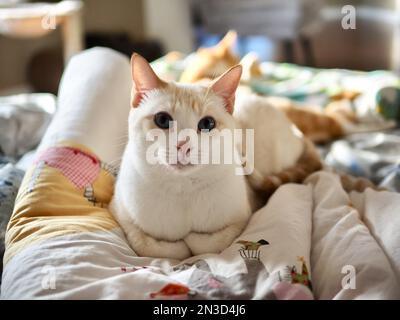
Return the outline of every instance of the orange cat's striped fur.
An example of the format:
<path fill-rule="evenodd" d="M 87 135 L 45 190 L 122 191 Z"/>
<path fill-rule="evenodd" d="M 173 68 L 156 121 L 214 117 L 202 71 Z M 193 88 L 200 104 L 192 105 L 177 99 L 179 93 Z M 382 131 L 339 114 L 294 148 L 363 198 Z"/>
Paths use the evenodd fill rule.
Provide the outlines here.
<path fill-rule="evenodd" d="M 341 118 L 336 117 L 336 112 L 332 112 L 327 114 L 314 110 L 314 108 L 305 106 L 298 106 L 290 100 L 285 98 L 274 99 L 269 102 L 275 107 L 282 110 L 287 116 L 299 129 L 306 136 L 314 142 L 325 142 L 333 140 L 344 135 L 344 129 L 340 121 Z M 239 58 L 233 52 L 232 48 L 236 41 L 237 35 L 235 31 L 229 31 L 226 35 L 216 46 L 209 48 L 200 48 L 191 62 L 184 71 L 180 79 L 181 82 L 192 83 L 199 81 L 205 78 L 213 79 L 219 76 L 226 70 L 240 62 Z M 250 65 L 245 65 L 246 56 L 242 61 L 243 67 L 243 75 L 249 74 L 246 78 L 253 77 L 257 77 L 261 75 L 258 63 L 254 60 Z M 249 80 L 242 77 L 242 80 Z"/>
<path fill-rule="evenodd" d="M 236 32 L 230 30 L 226 35 L 216 46 L 209 48 L 199 48 L 197 51 L 193 61 L 183 72 L 179 81 L 185 83 L 193 83 L 206 78 L 212 79 L 216 78 L 232 67 L 240 63 L 239 58 L 233 53 L 232 48 L 237 38 Z"/>

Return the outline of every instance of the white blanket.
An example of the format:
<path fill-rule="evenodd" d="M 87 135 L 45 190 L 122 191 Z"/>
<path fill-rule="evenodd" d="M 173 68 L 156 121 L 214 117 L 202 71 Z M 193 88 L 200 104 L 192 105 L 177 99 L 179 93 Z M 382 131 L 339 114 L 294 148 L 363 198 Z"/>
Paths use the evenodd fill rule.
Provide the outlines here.
<path fill-rule="evenodd" d="M 288 184 L 280 187 L 271 198 L 267 205 L 254 214 L 246 230 L 232 245 L 219 255 L 205 255 L 194 257 L 182 262 L 172 260 L 137 257 L 128 245 L 120 229 L 101 232 L 89 232 L 51 238 L 23 249 L 6 264 L 3 276 L 2 298 L 105 299 L 171 299 L 226 298 L 274 299 L 309 299 L 313 297 L 306 279 L 311 280 L 314 299 L 400 299 L 400 232 L 400 216 L 397 211 L 400 206 L 400 194 L 389 192 L 378 192 L 368 189 L 363 193 L 345 193 L 338 178 L 334 173 L 318 172 L 309 177 L 304 185 Z M 240 240 L 261 244 L 254 250 L 246 249 Z"/>

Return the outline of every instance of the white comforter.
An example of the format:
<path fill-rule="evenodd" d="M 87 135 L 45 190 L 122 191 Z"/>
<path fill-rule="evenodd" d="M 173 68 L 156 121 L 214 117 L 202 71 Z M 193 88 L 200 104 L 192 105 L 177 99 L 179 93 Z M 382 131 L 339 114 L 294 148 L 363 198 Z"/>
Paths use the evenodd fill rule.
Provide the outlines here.
<path fill-rule="evenodd" d="M 80 233 L 51 238 L 29 246 L 18 253 L 8 262 L 4 270 L 1 296 L 5 299 L 20 298 L 90 299 L 154 299 L 159 298 L 186 299 L 209 298 L 294 299 L 400 299 L 400 193 L 379 192 L 368 189 L 363 193 L 345 193 L 336 174 L 327 172 L 318 172 L 309 177 L 303 185 L 289 184 L 280 187 L 270 199 L 267 205 L 255 213 L 245 231 L 236 242 L 219 255 L 205 255 L 193 257 L 184 262 L 136 257 L 128 245 L 120 229 L 103 232 Z"/>

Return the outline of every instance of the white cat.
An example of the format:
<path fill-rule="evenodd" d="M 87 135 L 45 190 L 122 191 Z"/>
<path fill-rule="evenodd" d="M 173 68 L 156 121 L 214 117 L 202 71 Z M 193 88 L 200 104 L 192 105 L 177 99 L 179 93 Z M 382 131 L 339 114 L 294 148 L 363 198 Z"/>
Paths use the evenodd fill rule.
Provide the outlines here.
<path fill-rule="evenodd" d="M 175 83 L 166 83 L 159 79 L 145 59 L 135 54 L 132 58 L 132 75 L 134 83 L 132 94 L 132 108 L 129 118 L 129 138 L 123 157 L 114 195 L 109 208 L 123 229 L 130 244 L 137 254 L 141 256 L 162 257 L 180 259 L 203 253 L 217 253 L 229 246 L 240 234 L 246 225 L 254 207 L 253 195 L 244 175 L 236 175 L 237 164 L 186 164 L 189 157 L 208 156 L 215 151 L 211 146 L 209 150 L 200 149 L 194 142 L 196 138 L 200 139 L 200 130 L 206 131 L 211 139 L 218 139 L 222 129 L 234 130 L 237 126 L 244 128 L 255 128 L 255 175 L 268 174 L 294 164 L 301 155 L 303 148 L 302 138 L 294 134 L 290 122 L 280 112 L 254 97 L 247 99 L 248 94 L 243 94 L 235 104 L 235 92 L 240 81 L 241 67 L 236 65 L 206 87 L 198 84 L 186 85 Z M 156 142 L 160 163 L 154 164 L 148 162 L 148 149 L 155 144 L 145 137 L 155 129 L 171 134 L 187 129 L 197 130 L 198 137 L 183 140 L 173 141 L 172 148 L 170 139 Z M 169 164 L 168 160 L 177 157 L 177 164 Z M 232 116 L 234 105 L 237 119 Z M 177 125 L 173 126 L 171 121 L 176 121 Z M 258 154 L 259 147 L 263 150 Z"/>

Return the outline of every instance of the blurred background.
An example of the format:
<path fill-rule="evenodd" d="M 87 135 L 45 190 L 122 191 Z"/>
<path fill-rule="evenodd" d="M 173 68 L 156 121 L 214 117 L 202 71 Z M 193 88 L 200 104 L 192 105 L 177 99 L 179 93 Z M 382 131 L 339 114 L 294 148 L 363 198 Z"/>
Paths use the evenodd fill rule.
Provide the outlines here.
<path fill-rule="evenodd" d="M 172 50 L 188 53 L 200 46 L 214 45 L 230 29 L 236 29 L 240 37 L 235 49 L 240 56 L 249 51 L 256 51 L 261 60 L 287 62 L 323 68 L 345 68 L 359 70 L 374 70 L 378 69 L 399 70 L 397 43 L 400 39 L 399 20 L 400 1 L 392 0 L 232 0 L 112 0 L 52 1 L 48 4 L 34 1 L 0 0 L 0 95 L 28 92 L 47 92 L 56 93 L 63 68 L 70 56 L 83 49 L 95 46 L 111 47 L 129 56 L 135 50 L 151 61 Z M 340 24 L 345 14 L 341 11 L 344 5 L 354 5 L 357 13 L 356 29 L 343 29 Z M 45 30 L 38 21 L 47 23 Z"/>

